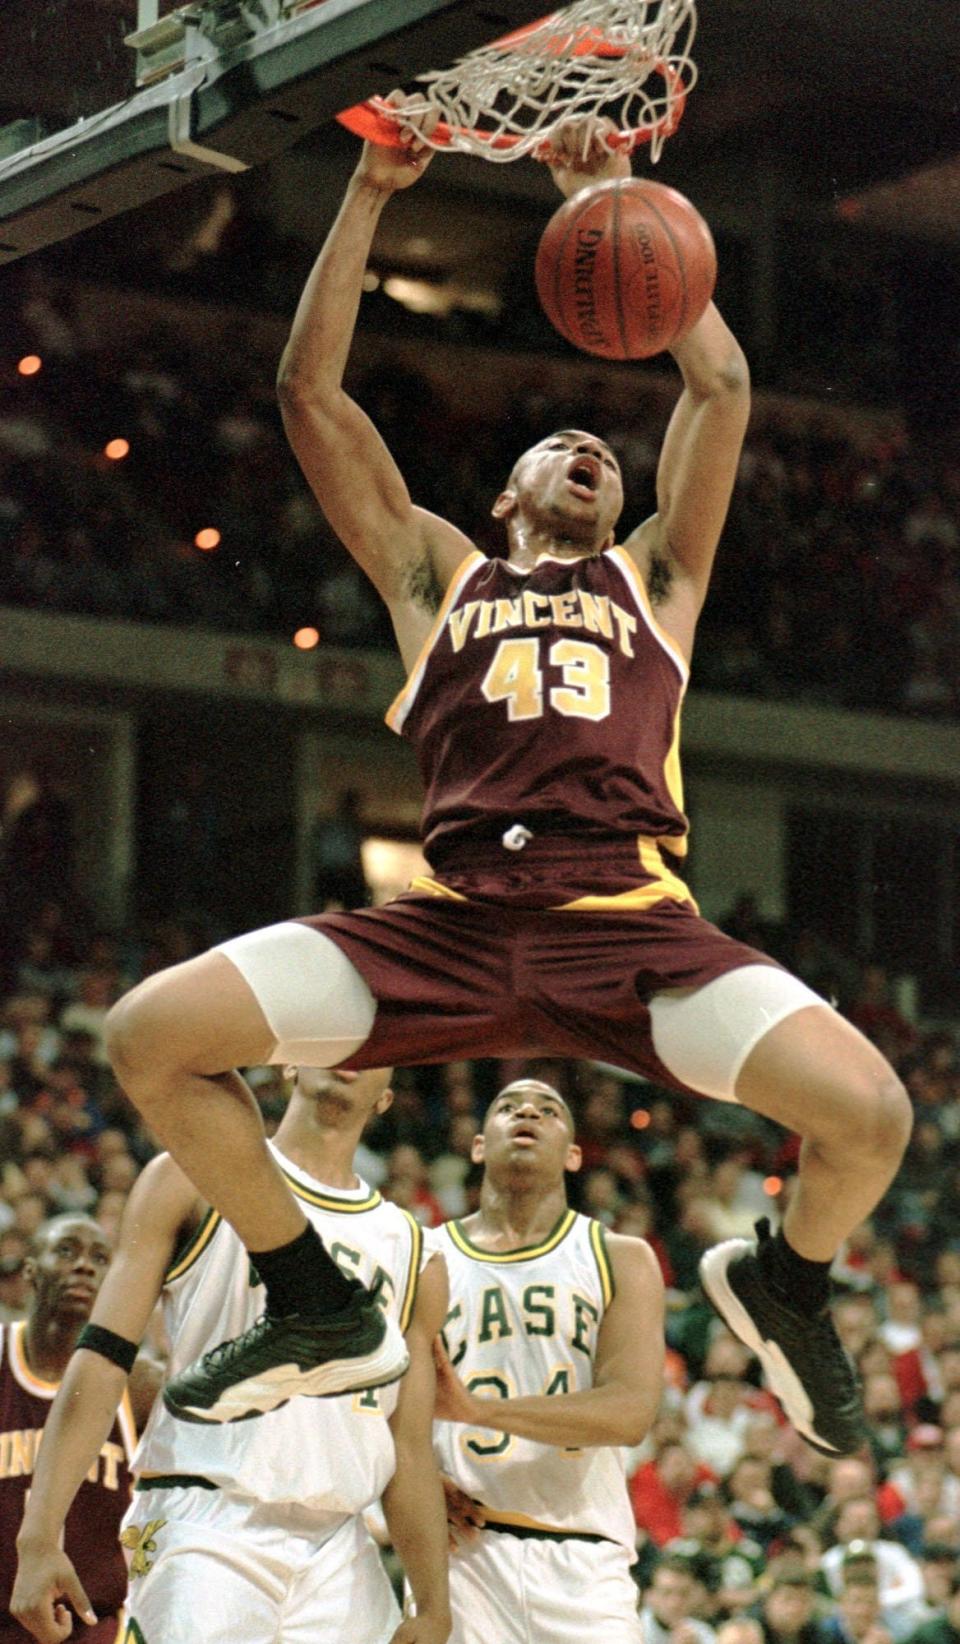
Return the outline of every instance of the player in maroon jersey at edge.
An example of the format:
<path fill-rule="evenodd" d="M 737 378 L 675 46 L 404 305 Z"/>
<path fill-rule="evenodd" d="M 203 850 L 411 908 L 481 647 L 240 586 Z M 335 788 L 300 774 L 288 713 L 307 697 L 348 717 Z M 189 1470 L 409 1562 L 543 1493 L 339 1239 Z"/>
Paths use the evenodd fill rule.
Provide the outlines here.
<path fill-rule="evenodd" d="M 288 438 L 329 522 L 387 603 L 409 677 L 387 719 L 416 748 L 426 791 L 423 827 L 430 875 L 386 907 L 293 920 L 242 936 L 145 982 L 114 1007 L 108 1036 L 116 1074 L 159 1138 L 250 1247 L 269 1294 L 259 1331 L 193 1366 L 167 1388 L 169 1406 L 187 1420 L 220 1420 L 219 1391 L 270 1381 L 279 1397 L 325 1390 L 325 1379 L 401 1373 L 386 1344 L 371 1344 L 364 1299 L 337 1287 L 269 1159 L 254 1102 L 231 1068 L 273 1061 L 361 1068 L 475 1057 L 557 1055 L 603 1059 L 683 1089 L 742 1104 L 802 1136 L 799 1180 L 780 1231 L 717 1246 L 703 1258 L 703 1286 L 734 1332 L 752 1348 L 797 1430 L 828 1455 L 857 1451 L 864 1437 L 858 1390 L 828 1314 L 829 1266 L 845 1236 L 870 1213 L 896 1172 L 910 1131 L 910 1106 L 882 1055 L 824 1001 L 762 954 L 732 940 L 701 918 L 679 871 L 686 844 L 677 730 L 696 626 L 732 491 L 749 411 L 749 374 L 743 352 L 713 304 L 672 352 L 683 381 L 658 460 L 656 513 L 615 542 L 623 495 L 618 462 L 605 442 L 586 430 L 561 429 L 520 455 L 492 509 L 505 531 L 506 558 L 484 558 L 455 526 L 417 507 L 378 432 L 341 386 L 374 232 L 389 197 L 421 176 L 432 156 L 411 123 L 403 148 L 365 146 L 335 223 L 307 281 L 280 368 L 279 392 Z M 558 135 L 561 157 L 551 171 L 562 193 L 629 172 L 629 162 L 571 121 Z"/>
<path fill-rule="evenodd" d="M 38 1229 L 27 1265 L 33 1291 L 25 1320 L 0 1325 L 0 1644 L 31 1644 L 31 1635 L 8 1612 L 16 1569 L 16 1541 L 32 1479 L 34 1460 L 53 1400 L 81 1331 L 88 1320 L 110 1260 L 110 1243 L 97 1223 L 83 1214 L 65 1213 Z M 92 1472 L 81 1485 L 66 1521 L 64 1545 L 94 1610 L 83 1633 L 86 1644 L 114 1644 L 127 1588 L 127 1568 L 119 1539 L 121 1522 L 130 1502 L 130 1466 L 139 1427 L 145 1423 L 159 1380 L 157 1368 L 145 1357 L 138 1362 L 126 1395 Z M 73 1621 L 66 1605 L 59 1605 L 57 1619 L 65 1639 Z"/>

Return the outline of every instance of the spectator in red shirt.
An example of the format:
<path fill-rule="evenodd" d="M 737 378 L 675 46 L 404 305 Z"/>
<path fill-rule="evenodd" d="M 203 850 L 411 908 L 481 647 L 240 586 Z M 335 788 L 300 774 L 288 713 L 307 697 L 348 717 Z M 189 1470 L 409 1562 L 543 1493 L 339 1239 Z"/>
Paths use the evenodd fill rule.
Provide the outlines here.
<path fill-rule="evenodd" d="M 659 1548 L 683 1534 L 683 1508 L 696 1488 L 706 1482 L 717 1483 L 716 1476 L 709 1468 L 695 1460 L 681 1442 L 669 1441 L 663 1445 L 655 1458 L 642 1464 L 632 1476 L 629 1487 L 636 1522 Z"/>

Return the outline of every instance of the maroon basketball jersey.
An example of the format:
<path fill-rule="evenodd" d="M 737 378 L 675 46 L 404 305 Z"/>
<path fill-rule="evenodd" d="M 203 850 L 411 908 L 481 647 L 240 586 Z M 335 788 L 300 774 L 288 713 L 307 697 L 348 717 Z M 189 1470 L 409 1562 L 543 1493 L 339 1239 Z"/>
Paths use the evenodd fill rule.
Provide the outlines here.
<path fill-rule="evenodd" d="M 24 1350 L 24 1322 L 0 1325 L 0 1644 L 30 1644 L 31 1635 L 12 1619 L 8 1611 L 16 1565 L 15 1539 L 19 1530 L 42 1432 L 58 1384 L 41 1381 L 28 1367 Z M 137 1438 L 126 1394 L 113 1427 L 90 1473 L 81 1485 L 66 1520 L 64 1545 L 98 1617 L 116 1615 L 123 1606 L 127 1587 L 127 1569 L 119 1541 L 120 1523 L 129 1504 L 131 1484 L 130 1463 Z"/>
<path fill-rule="evenodd" d="M 680 857 L 686 852 L 686 830 L 678 749 L 680 710 L 689 672 L 676 643 L 658 626 L 639 572 L 622 547 L 586 558 L 564 560 L 544 555 L 529 573 L 474 552 L 459 566 L 411 676 L 388 712 L 387 723 L 416 748 L 425 791 L 423 834 L 431 863 L 455 861 L 457 844 L 468 839 L 500 838 L 515 826 L 573 837 L 622 836 L 657 842 Z"/>

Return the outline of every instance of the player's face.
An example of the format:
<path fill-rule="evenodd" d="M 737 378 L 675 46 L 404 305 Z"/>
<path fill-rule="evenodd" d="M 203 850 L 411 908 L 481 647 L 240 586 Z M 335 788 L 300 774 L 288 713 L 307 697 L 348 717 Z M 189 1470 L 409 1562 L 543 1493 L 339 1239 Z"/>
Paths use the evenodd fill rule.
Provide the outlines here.
<path fill-rule="evenodd" d="M 606 442 L 582 430 L 566 430 L 550 436 L 527 451 L 516 464 L 508 490 L 515 493 L 519 507 L 531 510 L 537 518 L 558 533 L 596 547 L 610 539 L 623 506 L 623 490 L 619 464 Z"/>
<path fill-rule="evenodd" d="M 533 1083 L 508 1087 L 492 1103 L 486 1118 L 482 1135 L 476 1139 L 474 1159 L 495 1170 L 503 1167 L 535 1171 L 549 1177 L 562 1178 L 563 1170 L 579 1168 L 580 1150 L 573 1141 L 569 1111 L 559 1097 L 547 1087 Z"/>
<path fill-rule="evenodd" d="M 298 1094 L 312 1103 L 320 1123 L 336 1124 L 353 1122 L 359 1118 L 365 1122 L 373 1113 L 386 1111 L 393 1099 L 389 1087 L 390 1069 L 373 1069 L 358 1073 L 348 1073 L 316 1068 L 301 1067 L 295 1070 L 295 1083 Z"/>
<path fill-rule="evenodd" d="M 27 1273 L 33 1287 L 35 1307 L 51 1316 L 82 1321 L 88 1318 L 110 1261 L 111 1249 L 107 1237 L 96 1223 L 80 1217 L 56 1221 L 40 1238 L 39 1246 L 28 1260 Z"/>

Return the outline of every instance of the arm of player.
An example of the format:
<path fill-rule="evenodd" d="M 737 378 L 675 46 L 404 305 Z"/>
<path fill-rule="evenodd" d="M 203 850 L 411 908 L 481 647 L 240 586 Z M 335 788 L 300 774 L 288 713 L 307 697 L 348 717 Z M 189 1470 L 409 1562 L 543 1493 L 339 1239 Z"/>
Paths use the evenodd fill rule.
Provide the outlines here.
<path fill-rule="evenodd" d="M 594 1367 L 594 1385 L 589 1389 L 567 1394 L 482 1399 L 470 1393 L 438 1352 L 439 1394 L 435 1417 L 511 1434 L 559 1447 L 632 1446 L 642 1441 L 653 1420 L 661 1398 L 664 1357 L 664 1288 L 659 1266 L 648 1244 L 633 1237 L 611 1235 L 608 1240 L 616 1292 L 601 1321 Z"/>
<path fill-rule="evenodd" d="M 684 387 L 671 418 L 663 444 L 657 474 L 657 513 L 632 533 L 625 544 L 647 581 L 652 557 L 666 558 L 675 576 L 666 625 L 690 657 L 696 621 L 705 598 L 715 553 L 729 506 L 750 408 L 749 369 L 743 351 L 712 303 L 695 327 L 672 351 L 681 371 Z M 617 129 L 610 119 L 565 121 L 551 137 L 551 174 L 560 192 L 569 197 L 594 184 L 632 175 L 629 156 L 609 149 L 604 139 Z"/>
<path fill-rule="evenodd" d="M 306 478 L 332 527 L 391 608 L 409 598 L 411 581 L 431 570 L 442 588 L 473 545 L 456 528 L 412 504 L 405 482 L 375 425 L 343 389 L 342 380 L 358 314 L 363 278 L 380 214 L 392 194 L 414 183 L 432 159 L 432 151 L 409 132 L 404 147 L 392 148 L 366 143 L 339 212 L 302 293 L 278 372 L 278 393 L 286 433 Z M 437 121 L 435 115 L 422 119 L 424 130 Z M 389 99 L 399 106 L 405 101 L 398 92 Z"/>
<path fill-rule="evenodd" d="M 396 1470 L 381 1500 L 391 1539 L 402 1564 L 416 1604 L 416 1616 L 403 1621 L 391 1644 L 444 1644 L 451 1627 L 448 1584 L 448 1533 L 444 1494 L 432 1449 L 432 1428 L 436 1386 L 432 1347 L 446 1316 L 448 1304 L 447 1272 L 442 1258 L 434 1256 L 421 1275 L 415 1312 L 406 1336 L 411 1364 L 400 1386 L 399 1400 L 391 1422 L 396 1449 Z"/>
<path fill-rule="evenodd" d="M 688 335 L 671 350 L 680 368 L 685 385 L 669 421 L 661 452 L 657 475 L 657 513 L 630 535 L 625 544 L 647 579 L 652 558 L 664 559 L 673 575 L 669 593 L 657 615 L 690 657 L 696 621 L 705 599 L 716 551 L 729 507 L 750 411 L 750 375 L 744 352 L 712 302 Z"/>
<path fill-rule="evenodd" d="M 128 1380 L 124 1370 L 96 1352 L 79 1348 L 72 1356 L 48 1415 L 34 1469 L 32 1485 L 17 1542 L 18 1570 L 11 1600 L 11 1614 L 43 1644 L 58 1644 L 72 1632 L 72 1616 L 62 1600 L 66 1598 L 89 1625 L 96 1621 L 72 1563 L 60 1547 L 64 1523 L 79 1487 L 108 1435 Z M 124 1211 L 117 1246 L 90 1320 L 132 1342 L 139 1342 L 154 1308 L 180 1232 L 197 1202 L 196 1190 L 172 1159 L 163 1154 L 148 1165 L 136 1182 Z M 146 1371 L 136 1378 L 146 1396 L 152 1377 Z"/>
<path fill-rule="evenodd" d="M 149 1353 L 142 1350 L 138 1355 L 130 1375 L 127 1388 L 137 1433 L 142 1433 L 165 1377 L 164 1365 Z"/>

